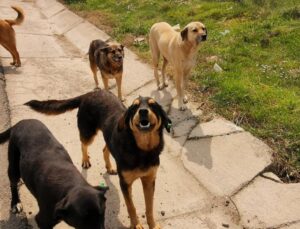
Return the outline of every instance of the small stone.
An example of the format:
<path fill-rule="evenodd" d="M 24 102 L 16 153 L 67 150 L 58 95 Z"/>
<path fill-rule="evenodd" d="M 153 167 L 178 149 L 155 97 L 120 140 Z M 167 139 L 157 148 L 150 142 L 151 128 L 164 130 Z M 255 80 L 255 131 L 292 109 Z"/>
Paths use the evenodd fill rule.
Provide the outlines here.
<path fill-rule="evenodd" d="M 216 72 L 222 72 L 223 70 L 216 62 L 213 67 L 213 68 L 215 71 Z"/>
<path fill-rule="evenodd" d="M 161 211 L 161 215 L 164 216 L 165 216 L 165 211 Z"/>
<path fill-rule="evenodd" d="M 222 223 L 222 226 L 226 228 L 229 228 L 229 224 Z"/>

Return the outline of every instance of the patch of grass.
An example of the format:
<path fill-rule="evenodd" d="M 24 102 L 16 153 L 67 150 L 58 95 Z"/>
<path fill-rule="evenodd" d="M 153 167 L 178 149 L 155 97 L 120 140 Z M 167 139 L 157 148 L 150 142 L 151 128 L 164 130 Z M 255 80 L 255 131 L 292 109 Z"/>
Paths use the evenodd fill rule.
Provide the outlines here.
<path fill-rule="evenodd" d="M 70 8 L 80 13 L 90 14 L 97 12 L 102 23 L 110 23 L 111 29 L 110 34 L 135 50 L 145 59 L 151 58 L 147 42 L 138 44 L 133 43 L 134 37 L 142 36 L 146 37 L 152 24 L 159 21 L 165 21 L 173 25 L 178 24 L 182 27 L 190 21 L 200 20 L 205 23 L 208 29 L 208 41 L 203 44 L 198 53 L 198 63 L 192 75 L 192 79 L 199 88 L 208 88 L 211 93 L 209 98 L 213 103 L 218 112 L 227 118 L 235 122 L 267 142 L 273 147 L 276 153 L 274 163 L 278 174 L 284 176 L 290 181 L 300 180 L 300 65 L 300 12 L 298 0 L 287 0 L 283 1 L 271 0 L 150 0 L 122 0 L 118 1 L 108 0 L 104 1 L 94 0 L 66 0 Z M 217 56 L 218 63 L 223 69 L 223 73 L 216 73 L 213 69 L 213 63 L 206 61 L 206 57 Z M 225 35 L 221 34 L 226 30 L 230 31 Z"/>

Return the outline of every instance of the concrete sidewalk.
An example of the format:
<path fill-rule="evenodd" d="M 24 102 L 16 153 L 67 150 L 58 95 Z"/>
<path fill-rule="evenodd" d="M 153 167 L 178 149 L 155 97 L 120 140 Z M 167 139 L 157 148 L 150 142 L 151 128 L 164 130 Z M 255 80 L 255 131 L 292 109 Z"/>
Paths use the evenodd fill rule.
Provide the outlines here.
<path fill-rule="evenodd" d="M 184 112 L 177 110 L 176 94 L 173 84 L 161 91 L 157 92 L 151 67 L 139 61 L 135 54 L 126 49 L 125 58 L 123 89 L 128 106 L 137 95 L 152 96 L 164 106 L 174 124 L 174 132 L 170 135 L 165 134 L 166 145 L 161 157 L 161 165 L 158 173 L 155 197 L 155 216 L 163 228 L 183 229 L 192 228 L 284 228 L 294 229 L 300 228 L 300 184 L 284 184 L 273 174 L 263 172 L 271 163 L 271 151 L 269 147 L 246 131 L 221 117 L 217 117 L 206 123 L 199 123 L 202 112 L 199 104 L 192 101 L 188 104 L 188 109 Z M 4 70 L 11 123 L 14 124 L 22 119 L 36 118 L 44 122 L 60 142 L 65 146 L 77 167 L 91 184 L 95 185 L 104 181 L 110 188 L 108 195 L 106 221 L 107 228 L 111 229 L 129 227 L 129 221 L 124 201 L 120 189 L 117 176 L 107 176 L 102 158 L 103 139 L 100 133 L 90 148 L 92 168 L 88 170 L 82 170 L 80 144 L 76 122 L 76 110 L 62 115 L 48 117 L 34 112 L 22 105 L 30 99 L 61 99 L 70 98 L 91 91 L 94 87 L 94 82 L 86 55 L 90 41 L 94 39 L 106 39 L 110 36 L 68 10 L 61 4 L 53 0 L 20 1 L 0 0 L 0 18 L 13 18 L 17 15 L 9 6 L 13 4 L 22 6 L 26 14 L 24 24 L 14 27 L 17 34 L 17 41 L 23 67 L 15 69 L 8 65 L 12 57 L 0 46 L 0 53 Z M 1 193 L 0 228 L 23 228 L 27 221 L 22 217 L 9 216 L 9 189 L 6 172 L 7 164 L 7 157 L 0 156 Z M 24 185 L 21 185 L 21 198 L 28 221 L 35 229 L 34 216 L 38 210 L 36 202 Z M 144 211 L 144 200 L 140 183 L 135 181 L 133 193 L 135 204 L 139 215 L 145 226 Z M 6 128 L 8 121 L 3 122 L 1 113 L 0 132 Z M 0 90 L 0 111 L 4 110 L 1 103 L 3 100 L 1 83 Z M 54 228 L 70 228 L 66 225 L 61 223 Z M 6 150 L 5 145 L 0 148 L 2 156 Z M 117 92 L 112 82 L 113 92 Z"/>

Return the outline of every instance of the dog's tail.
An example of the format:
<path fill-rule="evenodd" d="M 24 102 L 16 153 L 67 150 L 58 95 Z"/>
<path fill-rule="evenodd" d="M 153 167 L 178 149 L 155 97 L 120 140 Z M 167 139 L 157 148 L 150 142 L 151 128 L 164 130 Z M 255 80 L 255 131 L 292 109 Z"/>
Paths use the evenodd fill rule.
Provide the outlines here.
<path fill-rule="evenodd" d="M 10 127 L 9 129 L 1 133 L 0 134 L 0 144 L 1 144 L 5 143 L 10 137 L 11 129 Z"/>
<path fill-rule="evenodd" d="M 80 96 L 66 100 L 50 100 L 44 101 L 32 100 L 24 104 L 25 105 L 29 106 L 29 107 L 38 112 L 43 113 L 49 115 L 54 115 L 61 114 L 79 107 L 79 104 L 80 106 L 82 96 Z"/>
<path fill-rule="evenodd" d="M 22 10 L 23 9 L 17 6 L 11 6 L 11 8 L 13 8 L 18 14 L 17 18 L 13 20 L 8 19 L 4 20 L 12 26 L 15 25 L 20 25 L 24 20 L 24 11 Z"/>

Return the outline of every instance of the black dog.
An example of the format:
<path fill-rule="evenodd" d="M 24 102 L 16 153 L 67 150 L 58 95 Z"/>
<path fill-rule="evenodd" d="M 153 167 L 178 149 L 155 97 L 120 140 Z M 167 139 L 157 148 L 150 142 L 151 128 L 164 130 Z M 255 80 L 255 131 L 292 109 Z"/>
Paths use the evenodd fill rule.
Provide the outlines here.
<path fill-rule="evenodd" d="M 163 138 L 163 128 L 165 127 L 169 133 L 171 126 L 171 122 L 160 105 L 151 98 L 147 97 L 140 97 L 134 100 L 132 105 L 127 109 L 125 107 L 116 96 L 105 90 L 100 90 L 70 99 L 58 101 L 58 100 L 39 101 L 33 100 L 27 103 L 31 108 L 42 113 L 49 114 L 59 114 L 78 107 L 78 125 L 82 146 L 83 162 L 82 166 L 87 169 L 90 165 L 87 149 L 88 145 L 92 143 L 94 137 L 98 130 L 102 130 L 106 145 L 103 150 L 106 167 L 109 173 L 116 173 L 112 167 L 109 159 L 110 151 L 115 159 L 121 187 L 131 221 L 133 228 L 141 228 L 131 196 L 131 188 L 132 184 L 136 179 L 141 178 L 143 186 L 146 205 L 146 211 L 147 221 L 150 229 L 159 228 L 159 225 L 155 223 L 153 216 L 153 202 L 156 173 L 159 163 L 159 156 L 163 148 L 164 143 Z"/>
<path fill-rule="evenodd" d="M 22 210 L 18 192 L 18 183 L 21 177 L 27 187 L 37 200 L 39 207 L 39 212 L 35 218 L 39 228 L 46 229 L 51 229 L 61 220 L 78 229 L 104 229 L 105 205 L 105 199 L 104 195 L 107 189 L 106 187 L 93 187 L 89 185 L 76 168 L 64 147 L 59 143 L 43 123 L 37 120 L 30 119 L 21 121 L 11 128 L 0 134 L 0 145 L 9 139 L 8 154 L 9 165 L 8 172 L 12 196 L 11 205 L 12 212 L 16 213 Z"/>

